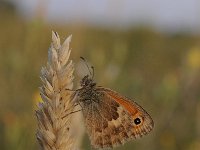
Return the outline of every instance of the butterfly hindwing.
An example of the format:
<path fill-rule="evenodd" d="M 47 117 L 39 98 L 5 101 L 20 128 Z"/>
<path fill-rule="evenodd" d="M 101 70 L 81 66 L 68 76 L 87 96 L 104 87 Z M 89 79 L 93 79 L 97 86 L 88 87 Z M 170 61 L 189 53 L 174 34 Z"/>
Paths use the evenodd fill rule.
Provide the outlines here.
<path fill-rule="evenodd" d="M 140 106 L 136 103 L 130 100 L 107 88 L 97 87 L 95 92 L 98 94 L 97 100 L 93 101 L 89 104 L 83 102 L 84 107 L 83 112 L 88 133 L 90 137 L 91 143 L 94 148 L 111 148 L 122 144 L 132 139 L 140 137 L 145 134 L 151 131 L 153 127 L 153 122 L 151 118 L 145 110 Z"/>

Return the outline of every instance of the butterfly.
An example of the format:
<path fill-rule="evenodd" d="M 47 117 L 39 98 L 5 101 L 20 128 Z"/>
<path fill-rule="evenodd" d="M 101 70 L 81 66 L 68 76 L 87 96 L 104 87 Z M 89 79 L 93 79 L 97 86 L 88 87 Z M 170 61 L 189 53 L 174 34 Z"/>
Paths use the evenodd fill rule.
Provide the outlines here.
<path fill-rule="evenodd" d="M 153 129 L 154 124 L 152 119 L 150 115 L 139 105 L 135 102 L 128 98 L 110 89 L 99 86 L 95 83 L 93 79 L 94 74 L 94 70 L 92 66 L 93 73 L 84 76 L 80 83 L 81 88 L 77 89 L 75 93 L 77 102 L 82 108 L 83 115 L 85 124 L 91 143 L 94 148 L 101 149 L 113 148 L 133 139 L 139 138 L 148 133 Z"/>

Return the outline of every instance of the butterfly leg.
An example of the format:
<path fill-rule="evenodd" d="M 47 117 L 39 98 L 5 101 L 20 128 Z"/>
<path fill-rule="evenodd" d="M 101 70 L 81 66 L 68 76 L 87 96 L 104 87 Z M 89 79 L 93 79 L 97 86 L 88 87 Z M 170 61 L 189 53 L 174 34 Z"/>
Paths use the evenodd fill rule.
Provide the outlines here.
<path fill-rule="evenodd" d="M 60 119 L 62 119 L 66 117 L 71 114 L 81 111 L 83 110 L 81 108 L 80 110 L 74 111 L 69 113 L 65 115 Z"/>

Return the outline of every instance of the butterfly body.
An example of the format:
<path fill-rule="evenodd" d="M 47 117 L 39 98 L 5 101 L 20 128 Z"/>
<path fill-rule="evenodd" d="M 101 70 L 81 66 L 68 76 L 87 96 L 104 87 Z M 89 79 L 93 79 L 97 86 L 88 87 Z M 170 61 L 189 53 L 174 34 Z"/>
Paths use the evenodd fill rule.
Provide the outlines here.
<path fill-rule="evenodd" d="M 98 86 L 96 84 L 87 74 L 81 81 L 81 88 L 75 92 L 77 93 L 78 101 L 84 110 L 82 110 L 88 134 L 90 138 L 91 144 L 94 148 L 99 148 L 103 149 L 112 148 L 122 144 L 128 141 L 142 136 L 146 134 L 152 130 L 153 126 L 153 121 L 148 113 L 140 106 L 135 102 L 125 97 L 110 89 Z"/>

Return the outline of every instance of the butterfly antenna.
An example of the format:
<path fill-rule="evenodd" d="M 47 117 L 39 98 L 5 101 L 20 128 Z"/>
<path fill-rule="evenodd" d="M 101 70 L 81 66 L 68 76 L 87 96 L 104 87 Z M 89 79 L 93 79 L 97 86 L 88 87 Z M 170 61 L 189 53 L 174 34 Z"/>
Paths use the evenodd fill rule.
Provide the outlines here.
<path fill-rule="evenodd" d="M 88 69 L 90 74 L 92 77 L 93 79 L 93 75 L 90 69 L 89 70 L 89 66 L 86 60 L 84 59 L 86 58 L 80 57 L 85 63 Z M 93 68 L 92 66 L 91 68 Z M 93 72 L 94 72 L 94 71 L 93 70 Z"/>
<path fill-rule="evenodd" d="M 91 66 L 92 70 L 92 80 L 94 76 L 94 68 L 95 67 Z"/>

